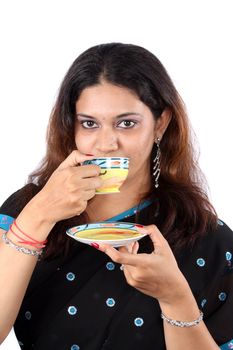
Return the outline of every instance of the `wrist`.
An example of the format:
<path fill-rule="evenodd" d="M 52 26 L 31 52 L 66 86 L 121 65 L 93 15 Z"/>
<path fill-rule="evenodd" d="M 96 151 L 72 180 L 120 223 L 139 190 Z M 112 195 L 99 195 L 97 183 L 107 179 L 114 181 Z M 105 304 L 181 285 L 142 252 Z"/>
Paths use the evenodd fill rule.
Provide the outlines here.
<path fill-rule="evenodd" d="M 181 320 L 186 321 L 193 320 L 199 317 L 200 313 L 200 311 L 196 301 L 191 291 L 191 289 L 189 292 L 180 299 L 176 300 L 175 299 L 173 303 L 163 302 L 159 301 L 159 303 L 162 313 L 168 317 L 172 319 Z"/>
<path fill-rule="evenodd" d="M 48 207 L 48 203 L 49 201 L 46 197 L 42 191 L 40 191 L 37 195 L 32 198 L 25 207 L 23 211 L 27 211 L 29 215 L 34 215 L 34 218 L 36 215 L 37 221 L 40 225 L 54 226 L 57 222 L 50 220 L 50 216 L 49 215 L 51 212 L 51 208 Z"/>
<path fill-rule="evenodd" d="M 20 228 L 29 235 L 35 239 L 39 241 L 47 240 L 46 239 L 55 224 L 48 221 L 42 211 L 38 202 L 31 200 L 25 207 L 22 211 L 17 218 L 17 223 Z"/>
<path fill-rule="evenodd" d="M 165 314 L 161 313 L 161 318 L 169 325 L 184 328 L 189 328 L 195 326 L 197 326 L 203 319 L 203 312 L 199 310 L 199 317 L 189 321 L 185 321 L 181 320 L 172 319 L 166 316 Z"/>

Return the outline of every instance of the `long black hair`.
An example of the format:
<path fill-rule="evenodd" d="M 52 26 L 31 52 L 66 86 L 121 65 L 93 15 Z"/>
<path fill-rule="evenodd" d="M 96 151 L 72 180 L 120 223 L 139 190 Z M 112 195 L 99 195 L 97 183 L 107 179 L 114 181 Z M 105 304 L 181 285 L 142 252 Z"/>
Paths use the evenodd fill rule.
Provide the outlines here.
<path fill-rule="evenodd" d="M 194 242 L 196 238 L 205 233 L 208 228 L 216 226 L 216 214 L 203 187 L 205 180 L 198 166 L 197 160 L 192 143 L 191 131 L 184 104 L 167 72 L 157 57 L 143 47 L 130 44 L 114 43 L 95 45 L 81 54 L 72 64 L 62 82 L 56 102 L 51 115 L 47 136 L 47 152 L 40 167 L 30 175 L 29 182 L 37 182 L 38 186 L 43 186 L 56 168 L 76 147 L 74 138 L 75 122 L 75 105 L 81 93 L 85 88 L 99 84 L 103 81 L 119 86 L 128 88 L 136 94 L 140 100 L 148 106 L 152 112 L 155 119 L 159 118 L 163 110 L 167 107 L 171 112 L 171 121 L 161 141 L 161 173 L 159 181 L 159 188 L 155 189 L 152 180 L 150 192 L 146 195 L 156 201 L 156 207 L 151 207 L 147 223 L 156 223 L 173 248 L 180 247 L 187 243 Z M 58 232 L 54 237 L 53 233 L 60 226 L 58 222 L 50 236 L 50 243 L 48 247 L 48 254 L 52 254 L 56 251 L 60 251 L 65 246 L 67 237 L 62 234 L 58 240 Z M 85 220 L 85 213 L 75 220 L 83 224 Z M 153 147 L 151 155 L 151 163 L 156 154 L 156 147 Z M 67 220 L 66 223 L 69 227 L 75 221 Z"/>

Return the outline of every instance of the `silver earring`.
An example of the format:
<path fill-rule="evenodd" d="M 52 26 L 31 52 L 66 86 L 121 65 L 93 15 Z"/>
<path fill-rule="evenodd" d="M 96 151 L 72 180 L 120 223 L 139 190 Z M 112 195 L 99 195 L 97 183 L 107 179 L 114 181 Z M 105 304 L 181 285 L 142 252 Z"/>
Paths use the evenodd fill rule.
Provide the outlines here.
<path fill-rule="evenodd" d="M 158 137 L 156 140 L 157 149 L 156 156 L 153 161 L 154 165 L 153 170 L 153 175 L 155 178 L 155 188 L 158 188 L 159 186 L 158 180 L 160 175 L 161 170 L 160 167 L 161 152 L 160 149 L 160 140 Z"/>

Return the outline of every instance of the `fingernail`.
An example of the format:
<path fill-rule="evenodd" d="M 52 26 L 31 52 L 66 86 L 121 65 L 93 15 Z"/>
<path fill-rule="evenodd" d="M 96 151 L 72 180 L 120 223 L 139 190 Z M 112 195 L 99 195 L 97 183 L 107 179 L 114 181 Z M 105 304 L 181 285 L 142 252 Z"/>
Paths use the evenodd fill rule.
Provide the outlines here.
<path fill-rule="evenodd" d="M 84 154 L 87 156 L 93 156 L 95 155 L 89 154 Z"/>
<path fill-rule="evenodd" d="M 136 224 L 135 227 L 141 234 L 147 234 L 148 233 L 146 229 L 145 230 L 145 226 L 138 224 Z"/>
<path fill-rule="evenodd" d="M 97 249 L 99 249 L 99 244 L 95 242 L 94 242 L 90 244 L 92 245 L 91 246 Z"/>

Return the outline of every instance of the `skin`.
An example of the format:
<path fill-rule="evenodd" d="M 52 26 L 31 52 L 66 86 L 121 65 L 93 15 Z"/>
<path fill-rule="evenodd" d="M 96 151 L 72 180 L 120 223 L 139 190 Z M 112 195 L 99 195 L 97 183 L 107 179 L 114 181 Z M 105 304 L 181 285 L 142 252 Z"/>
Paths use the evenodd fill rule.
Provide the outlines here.
<path fill-rule="evenodd" d="M 156 121 L 150 109 L 130 90 L 123 87 L 116 86 L 106 82 L 85 89 L 81 94 L 76 104 L 76 117 L 75 140 L 77 148 L 81 153 L 88 154 L 92 154 L 96 157 L 119 156 L 130 158 L 129 174 L 126 180 L 120 188 L 120 193 L 116 195 L 114 194 L 95 196 L 88 205 L 87 212 L 92 221 L 98 221 L 103 220 L 118 214 L 117 210 L 120 206 L 120 212 L 129 208 L 137 204 L 143 194 L 148 192 L 150 185 L 150 154 L 155 141 L 158 137 L 161 139 L 169 123 L 171 116 L 170 111 L 166 109 Z M 102 203 L 108 204 L 103 207 Z"/>
<path fill-rule="evenodd" d="M 56 222 L 72 217 L 86 210 L 91 220 L 95 221 L 116 215 L 137 203 L 141 195 L 148 191 L 150 182 L 149 167 L 150 154 L 156 137 L 162 138 L 171 118 L 170 111 L 165 109 L 161 116 L 156 122 L 149 108 L 139 100 L 135 94 L 126 88 L 116 86 L 102 81 L 101 84 L 85 89 L 76 104 L 77 120 L 75 130 L 75 140 L 77 148 L 57 168 L 41 191 L 26 205 L 17 218 L 18 225 L 24 232 L 28 232 L 35 239 L 41 241 L 46 239 Z M 199 316 L 199 310 L 188 284 L 178 267 L 173 254 L 167 242 L 154 224 L 138 230 L 149 235 L 154 245 L 154 252 L 150 254 L 138 254 L 138 243 L 117 250 L 107 245 L 102 245 L 98 247 L 114 261 L 124 265 L 123 272 L 128 283 L 143 293 L 157 299 L 163 312 L 168 316 L 180 320 L 189 321 L 195 319 Z M 4 292 L 0 294 L 0 343 L 4 340 L 14 323 L 36 263 L 35 258 L 11 249 L 0 241 L 0 290 Z M 130 168 L 128 177 L 122 186 L 120 194 L 106 195 L 96 195 L 95 190 L 101 186 L 100 169 L 97 165 L 78 166 L 85 160 L 91 159 L 97 156 L 125 156 L 130 158 Z M 218 349 L 203 322 L 197 326 L 186 330 L 164 324 L 164 331 L 167 350 L 207 350 Z M 8 232 L 8 238 L 19 245 L 15 236 Z M 83 120 L 89 120 L 88 129 L 83 127 Z M 119 115 L 131 113 L 126 118 Z M 89 114 L 89 118 L 82 116 Z"/>
<path fill-rule="evenodd" d="M 149 189 L 150 179 L 149 163 L 151 150 L 154 142 L 157 137 L 161 139 L 169 123 L 171 115 L 166 109 L 156 123 L 149 108 L 143 103 L 129 90 L 104 82 L 84 90 L 76 104 L 77 120 L 75 134 L 77 149 L 83 153 L 90 153 L 96 156 L 124 156 L 130 158 L 130 167 L 129 174 L 121 189 L 120 195 L 95 196 L 86 209 L 92 220 L 99 218 L 99 211 L 103 211 L 103 207 L 110 207 L 114 213 L 116 201 L 122 205 L 125 201 L 129 203 L 130 193 L 137 193 L 140 197 L 140 193 Z M 145 294 L 157 299 L 164 314 L 175 319 L 187 321 L 197 319 L 199 315 L 199 310 L 191 290 L 177 263 L 168 243 L 155 225 L 149 225 L 138 230 L 149 235 L 154 245 L 154 251 L 150 254 L 137 254 L 139 246 L 137 242 L 120 249 L 116 249 L 106 244 L 94 244 L 95 248 L 99 249 L 109 256 L 112 260 L 124 266 L 123 272 L 128 284 Z M 203 321 L 199 326 L 186 329 L 181 329 L 164 324 L 164 331 L 167 350 L 196 349 L 219 349 L 210 335 Z M 126 117 L 119 117 L 121 114 L 133 112 Z M 146 179 L 141 183 L 139 179 Z"/>

